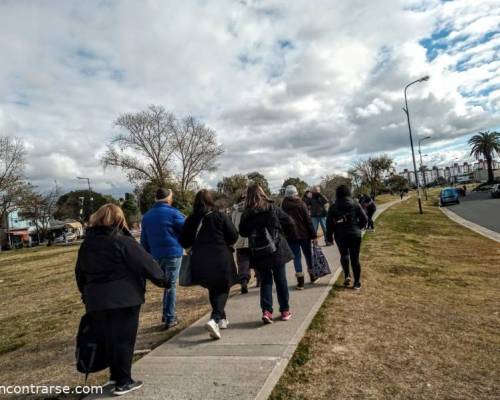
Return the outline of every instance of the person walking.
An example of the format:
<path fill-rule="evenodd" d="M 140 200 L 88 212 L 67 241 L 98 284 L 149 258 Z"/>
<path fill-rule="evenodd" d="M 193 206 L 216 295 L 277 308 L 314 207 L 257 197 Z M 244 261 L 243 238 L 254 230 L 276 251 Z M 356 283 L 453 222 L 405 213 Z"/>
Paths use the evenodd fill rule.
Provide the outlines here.
<path fill-rule="evenodd" d="M 248 239 L 239 235 L 238 239 L 234 246 L 236 250 L 236 260 L 238 268 L 238 275 L 241 287 L 241 293 L 244 294 L 248 293 L 248 283 L 250 279 L 250 253 L 248 247 Z M 234 225 L 238 228 L 245 206 L 245 197 L 243 194 L 234 206 L 231 215 L 231 219 Z"/>
<path fill-rule="evenodd" d="M 283 211 L 291 217 L 295 224 L 296 229 L 295 234 L 287 241 L 294 255 L 294 265 L 297 281 L 296 290 L 304 290 L 304 276 L 302 264 L 302 252 L 304 256 L 310 277 L 311 283 L 315 283 L 319 279 L 312 274 L 312 240 L 316 240 L 316 233 L 313 227 L 312 222 L 305 204 L 299 197 L 296 186 L 290 185 L 285 188 L 284 199 L 281 207 Z"/>
<path fill-rule="evenodd" d="M 208 190 L 202 189 L 195 196 L 192 215 L 187 218 L 182 231 L 180 242 L 184 248 L 190 248 L 191 277 L 193 282 L 208 289 L 212 311 L 210 320 L 204 325 L 212 339 L 221 339 L 220 329 L 228 328 L 229 323 L 225 312 L 225 308 L 231 286 L 237 282 L 237 275 L 232 246 L 238 240 L 238 231 L 227 214 L 217 211 L 212 196 Z"/>
<path fill-rule="evenodd" d="M 274 279 L 282 321 L 288 321 L 291 317 L 289 302 L 289 294 L 287 282 L 285 264 L 293 259 L 293 255 L 288 245 L 285 237 L 294 235 L 295 228 L 292 219 L 279 208 L 274 205 L 257 183 L 248 187 L 246 196 L 245 207 L 239 226 L 240 236 L 249 238 L 250 260 L 252 266 L 258 270 L 261 281 L 260 290 L 260 301 L 262 312 L 262 319 L 265 324 L 273 324 L 273 303 L 272 288 Z"/>
<path fill-rule="evenodd" d="M 361 269 L 359 257 L 361 242 L 361 230 L 366 224 L 368 219 L 365 213 L 359 204 L 352 199 L 350 189 L 345 185 L 340 185 L 336 190 L 336 202 L 330 207 L 327 218 L 327 236 L 329 241 L 333 242 L 334 237 L 339 249 L 340 255 L 340 259 L 344 274 L 344 286 L 349 287 L 351 283 L 349 261 L 351 265 L 354 277 L 354 289 L 361 290 Z"/>
<path fill-rule="evenodd" d="M 156 192 L 154 205 L 143 217 L 142 221 L 141 238 L 141 244 L 158 262 L 171 283 L 170 289 L 165 289 L 163 297 L 163 311 L 162 320 L 165 324 L 165 329 L 169 329 L 179 324 L 176 314 L 176 285 L 183 253 L 183 249 L 179 242 L 179 238 L 181 233 L 185 218 L 180 211 L 172 206 L 173 198 L 173 192 L 169 189 L 159 188 Z"/>
<path fill-rule="evenodd" d="M 362 197 L 361 201 L 361 205 L 363 208 L 367 216 L 368 220 L 366 225 L 366 229 L 369 231 L 373 231 L 375 230 L 374 225 L 373 216 L 376 211 L 376 205 L 373 197 L 369 196 L 366 194 Z"/>
<path fill-rule="evenodd" d="M 79 250 L 75 271 L 76 282 L 88 315 L 99 327 L 98 331 L 105 335 L 106 356 L 110 370 L 110 381 L 104 386 L 115 385 L 114 395 L 122 395 L 140 388 L 143 383 L 132 379 L 131 370 L 134 349 L 138 328 L 140 308 L 145 301 L 146 278 L 157 286 L 167 288 L 170 283 L 160 267 L 151 255 L 146 252 L 130 234 L 123 212 L 119 206 L 112 204 L 105 204 L 90 216 L 90 225 L 87 229 L 85 238 Z"/>
<path fill-rule="evenodd" d="M 316 186 L 312 189 L 311 196 L 308 201 L 311 215 L 312 223 L 316 233 L 320 225 L 325 239 L 325 244 L 328 246 L 332 244 L 326 240 L 326 217 L 327 215 L 326 204 L 328 204 L 328 200 L 321 192 L 320 186 Z"/>

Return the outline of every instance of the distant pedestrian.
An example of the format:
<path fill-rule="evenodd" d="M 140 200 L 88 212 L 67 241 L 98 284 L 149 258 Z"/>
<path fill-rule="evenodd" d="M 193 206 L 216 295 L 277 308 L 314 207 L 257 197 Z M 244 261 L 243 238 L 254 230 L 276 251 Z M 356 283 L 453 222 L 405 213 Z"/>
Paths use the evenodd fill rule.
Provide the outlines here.
<path fill-rule="evenodd" d="M 402 189 L 400 192 L 400 198 L 402 201 L 404 196 L 404 192 Z"/>
<path fill-rule="evenodd" d="M 312 274 L 312 240 L 316 240 L 316 235 L 305 203 L 299 198 L 297 189 L 294 185 L 290 185 L 285 188 L 285 197 L 282 203 L 282 210 L 291 217 L 295 224 L 295 234 L 289 238 L 288 243 L 294 255 L 294 264 L 297 281 L 296 289 L 300 290 L 304 289 L 304 274 L 302 266 L 302 252 L 304 256 L 310 276 L 311 283 L 314 283 L 319 279 Z"/>
<path fill-rule="evenodd" d="M 238 240 L 238 231 L 227 214 L 216 210 L 212 196 L 208 190 L 203 189 L 196 194 L 193 207 L 193 213 L 187 218 L 182 232 L 181 241 L 184 248 L 190 248 L 191 256 L 191 277 L 193 282 L 208 289 L 210 302 L 212 307 L 211 319 L 206 323 L 205 327 L 213 339 L 221 339 L 220 329 L 228 328 L 229 323 L 225 312 L 225 308 L 231 286 L 237 282 L 237 275 L 232 246 Z"/>
<path fill-rule="evenodd" d="M 114 394 L 121 395 L 139 389 L 142 385 L 142 381 L 134 381 L 131 376 L 131 368 L 139 320 L 140 309 L 145 300 L 146 279 L 161 287 L 168 287 L 169 283 L 160 267 L 151 255 L 146 252 L 130 234 L 123 212 L 119 206 L 112 204 L 106 204 L 90 217 L 90 226 L 86 231 L 85 238 L 79 250 L 75 272 L 77 284 L 88 315 L 99 327 L 98 331 L 105 335 L 106 353 L 110 370 L 110 381 L 104 386 L 115 385 Z"/>
<path fill-rule="evenodd" d="M 244 294 L 248 293 L 248 283 L 250 279 L 250 254 L 248 246 L 248 239 L 239 235 L 238 239 L 234 246 L 236 251 L 236 260 L 238 268 L 238 275 L 241 287 L 241 293 Z M 239 198 L 237 203 L 233 207 L 231 215 L 231 219 L 236 228 L 238 227 L 245 207 L 245 197 L 244 195 Z"/>
<path fill-rule="evenodd" d="M 265 324 L 273 323 L 273 298 L 272 294 L 273 278 L 276 285 L 276 289 L 282 320 L 286 321 L 291 318 L 289 303 L 289 294 L 287 282 L 285 264 L 294 258 L 284 235 L 291 237 L 294 233 L 295 228 L 292 219 L 273 203 L 266 195 L 259 185 L 255 184 L 247 188 L 245 207 L 239 227 L 240 236 L 249 238 L 250 259 L 251 265 L 258 269 L 261 280 L 260 293 L 260 299 L 262 311 L 262 319 Z"/>
<path fill-rule="evenodd" d="M 376 205 L 374 200 L 372 197 L 365 194 L 361 199 L 360 203 L 367 216 L 368 220 L 366 225 L 366 229 L 369 231 L 374 231 L 375 229 L 374 225 L 373 216 L 375 214 L 376 210 Z"/>
<path fill-rule="evenodd" d="M 155 199 L 155 203 L 151 209 L 143 216 L 141 234 L 141 243 L 146 250 L 157 260 L 171 282 L 171 288 L 165 290 L 163 298 L 163 315 L 162 320 L 165 324 L 165 329 L 169 329 L 179 324 L 176 314 L 176 285 L 183 253 L 183 249 L 179 242 L 179 238 L 181 233 L 185 218 L 180 211 L 172 206 L 173 198 L 173 192 L 169 189 L 160 188 L 156 192 Z"/>
<path fill-rule="evenodd" d="M 321 193 L 321 189 L 318 185 L 312 189 L 311 196 L 308 200 L 308 205 L 310 210 L 313 226 L 316 233 L 320 225 L 322 230 L 325 239 L 325 245 L 332 245 L 326 239 L 326 217 L 327 213 L 326 206 L 329 202 L 327 198 Z"/>
<path fill-rule="evenodd" d="M 352 200 L 350 189 L 345 185 L 340 185 L 336 190 L 336 200 L 329 210 L 327 220 L 327 232 L 328 240 L 332 242 L 334 237 L 341 256 L 341 263 L 344 274 L 344 287 L 350 286 L 351 282 L 349 264 L 349 259 L 353 270 L 354 280 L 354 289 L 361 289 L 361 269 L 359 257 L 361 242 L 361 230 L 366 224 L 368 219 L 360 205 Z"/>
<path fill-rule="evenodd" d="M 311 215 L 311 206 L 310 208 L 312 196 L 312 191 L 307 189 L 302 197 L 302 201 L 306 204 L 308 211 L 309 215 Z"/>

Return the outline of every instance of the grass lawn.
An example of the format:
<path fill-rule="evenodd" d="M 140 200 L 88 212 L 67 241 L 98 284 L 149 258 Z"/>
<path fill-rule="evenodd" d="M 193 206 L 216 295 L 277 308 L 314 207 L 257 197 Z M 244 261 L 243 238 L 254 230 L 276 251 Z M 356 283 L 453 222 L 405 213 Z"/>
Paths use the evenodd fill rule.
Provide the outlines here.
<path fill-rule="evenodd" d="M 340 280 L 331 292 L 296 351 L 287 369 L 270 398 L 274 400 L 288 399 L 500 399 L 500 245 L 451 222 L 435 205 L 438 191 L 433 191 L 421 217 L 416 213 L 415 198 L 392 207 L 378 219 L 376 233 L 365 236 L 362 250 L 363 288 L 359 293 L 339 286 Z"/>
<path fill-rule="evenodd" d="M 74 269 L 78 246 L 62 247 L 54 246 L 5 252 L 0 254 L 0 384 L 6 385 L 45 384 L 76 385 L 83 384 L 84 376 L 76 372 L 74 364 L 74 341 L 79 320 L 84 311 L 74 278 Z M 178 329 L 166 332 L 161 329 L 161 308 L 162 290 L 148 284 L 147 300 L 141 311 L 140 328 L 136 350 L 150 349 L 162 342 L 200 317 L 209 310 L 208 297 L 202 288 L 178 288 L 178 311 L 181 323 Z M 90 376 L 90 383 L 103 383 L 108 377 L 103 373 Z"/>

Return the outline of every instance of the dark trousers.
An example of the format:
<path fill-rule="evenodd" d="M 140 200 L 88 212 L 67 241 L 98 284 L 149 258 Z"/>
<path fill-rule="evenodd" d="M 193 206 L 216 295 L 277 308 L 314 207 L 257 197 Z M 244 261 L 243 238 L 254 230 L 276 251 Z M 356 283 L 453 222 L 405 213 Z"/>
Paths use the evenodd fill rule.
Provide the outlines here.
<path fill-rule="evenodd" d="M 280 306 L 280 312 L 287 311 L 289 310 L 289 295 L 285 265 L 279 264 L 270 268 L 260 269 L 259 274 L 261 281 L 260 293 L 261 301 L 261 307 L 263 311 L 273 312 L 273 298 L 272 294 L 273 278 L 275 283 L 279 306 Z"/>
<path fill-rule="evenodd" d="M 209 287 L 208 289 L 209 293 L 209 297 L 212 308 L 211 318 L 213 319 L 218 323 L 222 319 L 226 319 L 225 308 L 228 299 L 230 287 Z"/>
<path fill-rule="evenodd" d="M 374 225 L 373 216 L 375 212 L 375 210 L 368 209 L 367 212 L 368 221 L 367 224 L 367 229 L 374 229 Z"/>
<path fill-rule="evenodd" d="M 311 241 L 307 239 L 304 240 L 288 241 L 288 243 L 294 255 L 294 266 L 296 273 L 303 273 L 302 260 L 302 254 L 303 252 L 309 272 L 312 268 L 312 248 Z"/>
<path fill-rule="evenodd" d="M 335 237 L 339 250 L 341 257 L 340 261 L 346 278 L 350 276 L 349 265 L 349 259 L 353 271 L 354 279 L 355 283 L 360 283 L 361 268 L 360 264 L 359 257 L 361 242 L 361 237 L 356 235 L 351 235 L 344 237 Z"/>
<path fill-rule="evenodd" d="M 241 248 L 236 250 L 236 260 L 238 268 L 238 276 L 240 283 L 244 280 L 249 281 L 250 279 L 250 256 L 248 248 Z"/>
<path fill-rule="evenodd" d="M 91 312 L 92 318 L 102 324 L 102 330 L 105 336 L 107 357 L 110 368 L 110 380 L 116 381 L 118 386 L 127 384 L 132 381 L 131 372 L 132 362 L 139 321 L 140 306 L 129 307 Z"/>

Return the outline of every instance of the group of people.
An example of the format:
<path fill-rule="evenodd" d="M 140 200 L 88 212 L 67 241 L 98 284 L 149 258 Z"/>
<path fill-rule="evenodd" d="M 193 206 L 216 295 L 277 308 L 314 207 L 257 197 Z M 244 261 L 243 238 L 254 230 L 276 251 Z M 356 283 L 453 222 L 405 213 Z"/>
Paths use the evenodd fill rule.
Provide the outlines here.
<path fill-rule="evenodd" d="M 229 322 L 225 311 L 230 289 L 234 284 L 241 283 L 241 293 L 247 293 L 251 275 L 250 268 L 255 270 L 260 293 L 261 318 L 264 324 L 273 324 L 273 281 L 276 288 L 281 320 L 287 321 L 292 317 L 285 264 L 293 260 L 297 281 L 296 290 L 305 289 L 305 276 L 301 258 L 303 253 L 311 283 L 317 282 L 319 278 L 313 274 L 312 246 L 318 246 L 317 229 L 322 226 L 326 245 L 332 245 L 335 239 L 340 251 L 345 286 L 351 286 L 350 263 L 354 277 L 353 289 L 361 289 L 359 254 L 361 241 L 361 231 L 370 220 L 360 203 L 353 200 L 348 186 L 339 186 L 336 191 L 336 201 L 327 209 L 328 199 L 320 193 L 319 186 L 307 192 L 302 200 L 295 186 L 287 186 L 281 207 L 268 197 L 259 185 L 251 184 L 242 195 L 230 214 L 218 210 L 210 191 L 202 188 L 195 196 L 192 214 L 186 217 L 173 206 L 173 191 L 162 188 L 157 190 L 153 207 L 143 216 L 140 243 L 131 236 L 121 207 L 107 203 L 91 216 L 85 239 L 79 251 L 76 269 L 76 279 L 88 315 L 100 325 L 106 337 L 106 353 L 110 370 L 110 379 L 107 384 L 115 386 L 114 394 L 121 395 L 142 387 L 142 382 L 133 380 L 130 372 L 139 320 L 139 312 L 145 296 L 146 279 L 164 289 L 162 320 L 166 330 L 178 325 L 176 309 L 176 288 L 183 255 L 188 252 L 191 281 L 207 289 L 212 310 L 210 318 L 205 327 L 212 339 L 221 339 L 221 330 L 229 328 Z"/>

